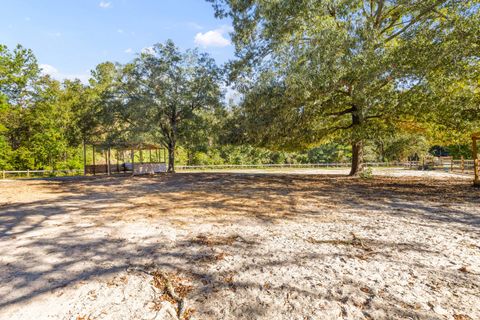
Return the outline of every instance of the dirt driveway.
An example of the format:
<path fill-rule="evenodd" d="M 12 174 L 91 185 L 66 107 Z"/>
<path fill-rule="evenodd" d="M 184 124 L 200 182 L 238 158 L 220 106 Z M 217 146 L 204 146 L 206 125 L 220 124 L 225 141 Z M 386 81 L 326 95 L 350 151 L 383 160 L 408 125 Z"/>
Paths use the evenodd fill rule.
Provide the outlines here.
<path fill-rule="evenodd" d="M 410 177 L 378 176 L 371 180 L 353 179 L 336 175 L 270 173 L 183 173 L 172 176 L 0 181 L 0 319 L 177 319 L 180 310 L 182 318 L 203 319 L 480 319 L 480 190 L 472 188 L 469 180 L 434 176 Z M 169 286 L 174 289 L 177 299 L 169 293 Z"/>

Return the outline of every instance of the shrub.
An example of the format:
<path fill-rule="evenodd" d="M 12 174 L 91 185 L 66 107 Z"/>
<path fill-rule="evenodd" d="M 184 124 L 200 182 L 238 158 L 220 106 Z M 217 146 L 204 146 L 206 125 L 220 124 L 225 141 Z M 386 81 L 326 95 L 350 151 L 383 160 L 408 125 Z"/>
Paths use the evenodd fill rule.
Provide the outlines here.
<path fill-rule="evenodd" d="M 372 179 L 373 177 L 373 173 L 371 168 L 369 167 L 368 167 L 364 169 L 359 175 L 360 178 L 365 179 Z"/>

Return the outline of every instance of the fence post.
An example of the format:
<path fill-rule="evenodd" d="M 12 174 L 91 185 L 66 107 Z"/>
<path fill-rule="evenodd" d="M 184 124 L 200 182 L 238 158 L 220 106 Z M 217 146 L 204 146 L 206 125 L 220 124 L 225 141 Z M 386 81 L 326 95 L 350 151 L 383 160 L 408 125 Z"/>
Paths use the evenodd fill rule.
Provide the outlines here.
<path fill-rule="evenodd" d="M 450 171 L 453 172 L 453 168 L 454 160 L 452 156 L 450 166 Z"/>
<path fill-rule="evenodd" d="M 464 157 L 462 154 L 461 159 L 461 171 L 463 175 L 464 173 L 465 166 L 464 161 Z"/>
<path fill-rule="evenodd" d="M 4 180 L 6 178 L 5 171 L 4 169 L 2 172 L 2 176 Z"/>
<path fill-rule="evenodd" d="M 27 176 L 29 179 L 30 176 L 30 172 L 28 168 L 27 170 Z"/>

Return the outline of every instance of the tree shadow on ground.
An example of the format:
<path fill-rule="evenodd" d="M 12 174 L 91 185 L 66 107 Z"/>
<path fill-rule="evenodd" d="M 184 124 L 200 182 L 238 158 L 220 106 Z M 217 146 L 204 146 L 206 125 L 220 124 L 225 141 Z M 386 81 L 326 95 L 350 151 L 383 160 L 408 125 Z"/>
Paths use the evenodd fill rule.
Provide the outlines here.
<path fill-rule="evenodd" d="M 367 215 L 383 214 L 395 218 L 403 218 L 427 225 L 439 225 L 446 228 L 477 232 L 480 227 L 480 190 L 471 188 L 467 182 L 434 180 L 378 178 L 369 181 L 338 176 L 326 176 L 231 174 L 212 174 L 198 173 L 150 177 L 117 177 L 90 179 L 33 180 L 35 187 L 47 189 L 53 198 L 34 201 L 3 204 L 0 208 L 0 239 L 3 261 L 0 267 L 3 289 L 0 289 L 0 308 L 27 301 L 40 295 L 94 278 L 113 275 L 124 271 L 130 266 L 154 263 L 157 267 L 191 275 L 199 285 L 196 294 L 201 297 L 213 296 L 225 290 L 238 291 L 252 295 L 250 304 L 246 304 L 236 312 L 265 317 L 265 308 L 256 302 L 252 289 L 264 285 L 245 278 L 226 280 L 229 275 L 245 272 L 295 268 L 305 262 L 314 272 L 322 272 L 318 262 L 338 258 L 368 260 L 364 248 L 352 246 L 340 239 L 320 240 L 312 245 L 338 245 L 348 247 L 347 253 L 309 254 L 304 252 L 293 257 L 280 252 L 266 252 L 258 239 L 234 235 L 214 240 L 195 236 L 177 240 L 173 244 L 154 237 L 126 238 L 120 233 L 112 233 L 109 226 L 121 221 L 135 221 L 143 219 L 183 219 L 186 223 L 198 221 L 220 224 L 253 220 L 266 226 L 282 223 L 307 223 L 322 222 L 349 223 L 344 213 L 354 212 Z M 439 253 L 419 243 L 369 241 L 362 245 L 373 247 L 375 258 L 430 272 L 441 272 L 443 278 L 459 282 L 463 287 L 475 281 L 474 275 L 436 270 L 413 261 L 397 261 L 390 255 L 390 251 L 413 251 L 434 255 Z M 277 296 L 293 292 L 300 297 L 344 303 L 345 295 L 322 291 L 318 288 L 306 289 L 299 285 L 277 283 L 266 290 Z M 419 319 L 433 319 L 432 314 L 427 314 L 410 306 L 402 306 L 393 296 L 376 302 L 375 308 L 384 308 L 398 317 L 407 316 Z M 234 268 L 218 272 L 211 267 L 223 259 L 217 259 L 219 252 L 248 252 L 256 258 Z M 346 283 L 347 277 L 338 275 L 338 284 Z M 358 283 L 351 286 L 359 290 L 367 285 Z M 199 310 L 207 315 L 209 310 Z M 367 315 L 369 306 L 364 306 Z"/>

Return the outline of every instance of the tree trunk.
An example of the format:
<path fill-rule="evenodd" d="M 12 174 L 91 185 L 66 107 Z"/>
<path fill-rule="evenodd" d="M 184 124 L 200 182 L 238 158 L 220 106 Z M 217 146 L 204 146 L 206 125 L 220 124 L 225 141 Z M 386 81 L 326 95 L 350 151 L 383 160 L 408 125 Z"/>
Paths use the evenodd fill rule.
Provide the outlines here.
<path fill-rule="evenodd" d="M 357 176 L 362 172 L 364 168 L 363 159 L 363 141 L 361 140 L 355 141 L 357 142 L 352 143 L 352 159 L 351 170 L 349 175 L 352 176 Z"/>
<path fill-rule="evenodd" d="M 175 142 L 170 142 L 168 145 L 168 168 L 167 172 L 171 173 L 175 173 Z"/>
<path fill-rule="evenodd" d="M 193 161 L 193 152 L 191 152 L 191 151 L 187 149 L 187 165 L 192 165 Z"/>
<path fill-rule="evenodd" d="M 170 124 L 172 129 L 169 135 L 168 146 L 168 157 L 169 159 L 168 164 L 168 168 L 167 172 L 171 173 L 175 173 L 175 151 L 177 135 L 177 114 L 176 109 L 175 107 L 172 111 L 172 115 L 170 119 Z"/>
<path fill-rule="evenodd" d="M 350 176 L 357 176 L 362 173 L 364 168 L 363 161 L 363 139 L 358 137 L 354 137 L 352 144 L 352 162 L 351 167 Z M 352 114 L 352 128 L 354 135 L 361 129 L 360 127 L 363 123 L 363 118 L 362 113 L 359 107 L 355 106 Z"/>

